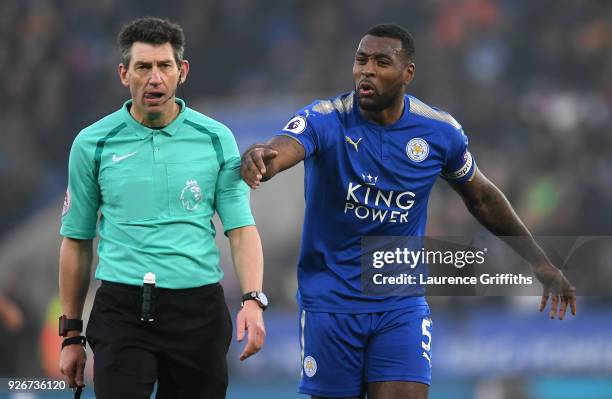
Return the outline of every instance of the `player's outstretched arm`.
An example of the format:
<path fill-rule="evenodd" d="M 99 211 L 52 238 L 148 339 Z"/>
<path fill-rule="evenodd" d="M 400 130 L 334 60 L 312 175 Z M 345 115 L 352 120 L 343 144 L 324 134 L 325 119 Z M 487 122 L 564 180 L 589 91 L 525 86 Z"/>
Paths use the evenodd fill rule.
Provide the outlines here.
<path fill-rule="evenodd" d="M 543 286 L 543 293 L 540 305 L 540 312 L 545 309 L 548 299 L 552 296 L 549 317 L 554 318 L 558 315 L 559 319 L 563 319 L 569 304 L 572 314 L 576 315 L 576 304 L 575 289 L 559 269 L 554 266 L 549 260 L 518 216 L 505 196 L 488 178 L 477 169 L 472 180 L 463 184 L 451 184 L 452 188 L 461 196 L 471 214 L 486 228 L 497 236 L 516 236 L 525 237 L 525 240 L 507 240 L 508 244 L 531 264 L 535 275 Z"/>
<path fill-rule="evenodd" d="M 251 188 L 256 189 L 262 182 L 268 180 L 278 173 L 293 166 L 305 158 L 305 151 L 303 146 L 296 140 L 286 136 L 275 136 L 265 144 L 255 144 L 248 148 L 242 156 L 241 175 L 244 180 Z"/>

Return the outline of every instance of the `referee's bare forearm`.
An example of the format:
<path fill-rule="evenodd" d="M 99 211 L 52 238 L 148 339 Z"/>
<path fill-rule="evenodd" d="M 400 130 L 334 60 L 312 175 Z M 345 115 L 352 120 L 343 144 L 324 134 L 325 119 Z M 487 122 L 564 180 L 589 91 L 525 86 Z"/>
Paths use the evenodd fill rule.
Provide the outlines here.
<path fill-rule="evenodd" d="M 78 240 L 66 237 L 62 241 L 60 250 L 59 287 L 61 304 L 63 313 L 69 318 L 76 319 L 81 319 L 86 295 L 88 290 L 93 256 L 93 249 L 92 240 Z"/>

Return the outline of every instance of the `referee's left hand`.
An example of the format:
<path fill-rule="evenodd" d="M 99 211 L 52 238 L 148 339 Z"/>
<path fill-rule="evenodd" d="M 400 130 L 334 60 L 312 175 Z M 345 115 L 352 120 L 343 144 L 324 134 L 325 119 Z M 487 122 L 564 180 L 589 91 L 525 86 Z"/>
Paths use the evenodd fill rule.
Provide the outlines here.
<path fill-rule="evenodd" d="M 246 345 L 240 356 L 241 361 L 256 353 L 263 347 L 266 333 L 263 318 L 263 311 L 255 301 L 250 300 L 245 302 L 243 307 L 238 314 L 236 322 L 237 330 L 237 340 L 241 343 L 245 336 L 245 331 L 248 336 Z"/>

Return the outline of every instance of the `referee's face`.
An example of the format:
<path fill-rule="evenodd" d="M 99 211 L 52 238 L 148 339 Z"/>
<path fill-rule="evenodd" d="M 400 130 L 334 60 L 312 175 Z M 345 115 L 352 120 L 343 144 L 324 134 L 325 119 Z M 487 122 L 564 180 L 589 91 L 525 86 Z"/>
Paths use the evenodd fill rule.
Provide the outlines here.
<path fill-rule="evenodd" d="M 140 42 L 136 42 L 132 45 L 130 62 L 127 67 L 120 63 L 119 72 L 122 83 L 130 89 L 133 102 L 131 112 L 135 119 L 148 126 L 164 126 L 170 123 L 176 115 L 177 107 L 175 100 L 175 92 L 180 80 L 184 81 L 188 72 L 188 65 L 187 61 L 177 64 L 171 44 L 167 43 L 160 45 L 156 45 Z"/>

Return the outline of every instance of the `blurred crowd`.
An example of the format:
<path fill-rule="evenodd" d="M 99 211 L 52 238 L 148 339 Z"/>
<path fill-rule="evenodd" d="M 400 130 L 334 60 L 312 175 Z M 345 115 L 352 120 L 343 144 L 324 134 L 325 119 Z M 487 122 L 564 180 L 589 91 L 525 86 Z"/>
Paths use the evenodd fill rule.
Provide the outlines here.
<path fill-rule="evenodd" d="M 183 25 L 187 40 L 186 58 L 190 60 L 192 70 L 182 96 L 187 95 L 191 103 L 223 103 L 238 115 L 244 102 L 269 103 L 280 97 L 302 105 L 352 89 L 351 68 L 358 40 L 369 27 L 379 22 L 395 22 L 407 28 L 416 39 L 416 77 L 408 92 L 454 115 L 470 138 L 472 151 L 481 169 L 502 188 L 533 233 L 552 235 L 608 235 L 612 230 L 612 213 L 605 207 L 612 202 L 612 73 L 612 1 L 448 0 L 408 2 L 403 0 L 298 0 L 148 1 L 12 0 L 0 2 L 0 86 L 2 133 L 0 148 L 0 243 L 36 211 L 55 203 L 65 189 L 68 152 L 73 139 L 80 129 L 118 108 L 129 94 L 118 80 L 116 71 L 119 60 L 115 37 L 122 24 L 137 16 L 152 15 L 168 18 Z M 429 234 L 452 235 L 473 233 L 481 229 L 463 209 L 463 203 L 443 185 L 438 185 L 430 206 Z M 268 259 L 278 259 L 291 273 L 268 274 L 292 295 L 300 229 L 295 229 Z M 275 210 L 292 212 L 291 207 L 281 204 Z M 251 143 L 243 142 L 237 131 L 237 140 L 242 148 Z M 283 111 L 280 121 L 291 117 Z"/>
<path fill-rule="evenodd" d="M 118 107 L 127 94 L 115 76 L 118 59 L 116 35 L 122 23 L 141 15 L 158 15 L 180 22 L 187 33 L 187 57 L 194 67 L 186 90 L 191 97 L 241 99 L 280 95 L 308 100 L 351 90 L 350 68 L 357 41 L 369 26 L 382 21 L 394 21 L 408 28 L 417 40 L 416 78 L 409 92 L 452 113 L 465 127 L 480 166 L 502 187 L 536 231 L 559 234 L 605 234 L 612 229 L 612 213 L 601 211 L 612 198 L 612 162 L 606 151 L 612 143 L 609 131 L 612 109 L 612 3 L 605 1 L 580 2 L 487 0 L 428 1 L 283 1 L 229 0 L 217 2 L 182 1 L 171 5 L 163 0 L 140 2 L 57 0 L 4 1 L 0 5 L 0 69 L 3 131 L 0 153 L 0 237 L 24 217 L 63 190 L 67 156 L 72 139 L 81 128 Z M 461 233 L 461 224 L 445 223 L 457 214 L 450 205 L 434 215 L 432 226 L 456 226 Z"/>

